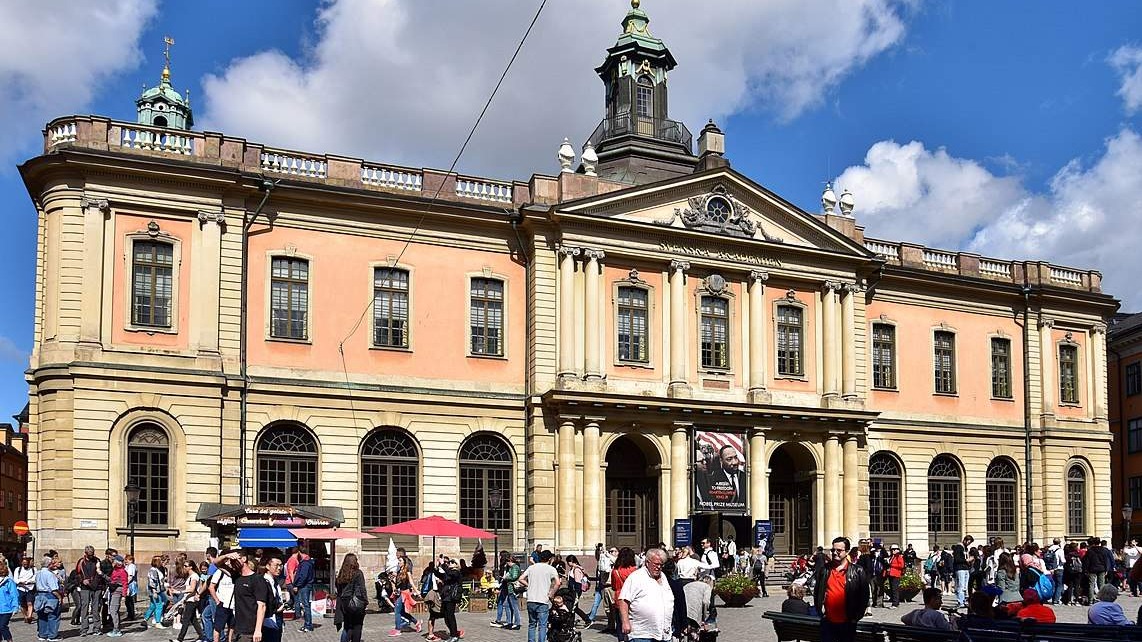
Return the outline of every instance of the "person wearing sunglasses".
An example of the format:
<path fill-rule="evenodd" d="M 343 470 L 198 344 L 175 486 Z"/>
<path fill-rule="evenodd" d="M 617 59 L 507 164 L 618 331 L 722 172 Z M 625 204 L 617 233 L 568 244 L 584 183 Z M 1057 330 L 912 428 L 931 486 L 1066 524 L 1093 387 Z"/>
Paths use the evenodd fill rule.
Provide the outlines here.
<path fill-rule="evenodd" d="M 844 537 L 837 537 L 832 541 L 828 561 L 815 567 L 814 603 L 821 615 L 821 632 L 822 642 L 854 642 L 856 633 L 856 623 L 864 616 L 869 604 L 870 596 L 869 579 L 863 568 L 850 560 L 850 541 Z"/>

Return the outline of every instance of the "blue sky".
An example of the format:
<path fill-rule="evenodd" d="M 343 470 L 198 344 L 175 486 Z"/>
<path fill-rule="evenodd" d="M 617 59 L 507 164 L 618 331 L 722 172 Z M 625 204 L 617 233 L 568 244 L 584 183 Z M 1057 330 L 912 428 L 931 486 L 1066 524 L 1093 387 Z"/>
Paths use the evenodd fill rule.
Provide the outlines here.
<path fill-rule="evenodd" d="M 734 167 L 806 209 L 815 212 L 824 180 L 833 178 L 856 195 L 856 216 L 871 237 L 908 240 L 1004 258 L 1039 258 L 1104 272 L 1106 290 L 1124 300 L 1124 309 L 1142 310 L 1142 287 L 1135 275 L 1142 234 L 1142 70 L 1142 4 L 1123 2 L 924 2 L 920 0 L 723 0 L 715 6 L 681 0 L 643 0 L 653 31 L 670 46 L 680 65 L 670 76 L 671 116 L 685 120 L 694 133 L 712 116 L 723 127 Z M 32 343 L 35 215 L 15 166 L 39 152 L 42 124 L 59 115 L 88 112 L 133 121 L 135 96 L 159 78 L 163 34 L 174 36 L 174 84 L 191 91 L 197 126 L 277 146 L 445 169 L 538 4 L 535 0 L 448 2 L 444 0 L 202 1 L 111 0 L 93 4 L 48 0 L 0 5 L 0 196 L 7 216 L 0 254 L 0 296 L 6 305 L 0 319 L 0 416 L 18 412 L 27 397 L 22 375 Z M 556 172 L 555 151 L 564 136 L 582 142 L 602 115 L 602 87 L 592 70 L 616 36 L 627 5 L 620 0 L 552 0 L 459 168 L 462 172 L 523 180 L 533 172 Z"/>

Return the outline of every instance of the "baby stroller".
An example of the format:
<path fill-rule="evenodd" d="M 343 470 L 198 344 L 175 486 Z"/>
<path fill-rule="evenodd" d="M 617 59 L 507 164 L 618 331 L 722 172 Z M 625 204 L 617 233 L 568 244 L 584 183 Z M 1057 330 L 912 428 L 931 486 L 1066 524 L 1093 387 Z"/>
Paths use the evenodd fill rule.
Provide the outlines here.
<path fill-rule="evenodd" d="M 555 596 L 562 598 L 563 604 L 557 608 L 553 605 L 549 612 L 548 619 L 548 628 L 547 639 L 551 642 L 581 642 L 581 632 L 575 627 L 576 617 L 574 610 L 575 601 L 573 592 L 567 588 L 557 590 Z"/>

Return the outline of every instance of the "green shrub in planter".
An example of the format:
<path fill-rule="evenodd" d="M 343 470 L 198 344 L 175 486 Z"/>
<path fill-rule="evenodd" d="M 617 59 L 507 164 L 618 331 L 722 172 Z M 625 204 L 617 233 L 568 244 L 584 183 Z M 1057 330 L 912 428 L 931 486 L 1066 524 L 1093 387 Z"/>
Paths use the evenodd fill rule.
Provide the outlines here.
<path fill-rule="evenodd" d="M 900 596 L 903 601 L 910 602 L 922 591 L 925 586 L 924 582 L 921 576 L 914 572 L 907 572 L 900 578 Z"/>
<path fill-rule="evenodd" d="M 759 595 L 759 590 L 750 576 L 733 573 L 717 579 L 714 585 L 713 592 L 729 607 L 743 606 Z"/>

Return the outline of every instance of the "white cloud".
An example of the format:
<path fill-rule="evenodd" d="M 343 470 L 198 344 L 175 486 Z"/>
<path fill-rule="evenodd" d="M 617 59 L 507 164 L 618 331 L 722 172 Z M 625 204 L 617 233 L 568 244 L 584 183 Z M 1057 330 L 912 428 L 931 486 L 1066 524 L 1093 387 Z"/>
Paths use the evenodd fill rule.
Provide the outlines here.
<path fill-rule="evenodd" d="M 1108 61 L 1116 70 L 1120 76 L 1121 84 L 1117 94 L 1123 99 L 1127 113 L 1133 114 L 1142 108 L 1142 46 L 1125 45 L 1120 47 L 1109 56 Z"/>
<path fill-rule="evenodd" d="M 156 0 L 112 0 L 97 2 L 73 2 L 69 0 L 39 0 L 34 2 L 0 2 L 0 124 L 0 164 L 8 165 L 15 155 L 34 150 L 39 141 L 37 134 L 48 119 L 86 109 L 99 86 L 108 76 L 134 67 L 139 59 L 137 44 L 140 34 L 156 10 Z"/>
<path fill-rule="evenodd" d="M 916 242 L 949 249 L 962 249 L 997 258 L 1045 260 L 1082 269 L 1096 269 L 1104 273 L 1103 290 L 1122 299 L 1127 310 L 1142 308 L 1142 282 L 1137 277 L 1138 248 L 1142 246 L 1142 207 L 1137 206 L 1142 190 L 1142 136 L 1126 127 L 1107 140 L 1100 156 L 1089 164 L 1073 159 L 1054 175 L 1043 192 L 1029 191 L 1018 177 L 993 175 L 974 160 L 953 157 L 944 150 L 929 151 L 919 142 L 900 145 L 890 140 L 872 145 L 863 165 L 849 167 L 837 181 L 853 192 L 857 203 L 856 215 L 871 237 Z"/>
<path fill-rule="evenodd" d="M 535 0 L 500 0 L 494 3 L 446 3 L 411 0 L 338 0 L 324 3 L 318 12 L 316 43 L 298 60 L 274 50 L 234 60 L 222 73 L 204 78 L 204 126 L 274 145 L 358 155 L 375 160 L 442 167 L 451 160 L 537 7 Z M 686 121 L 696 132 L 708 117 L 718 118 L 757 105 L 788 119 L 814 106 L 851 71 L 902 40 L 907 0 L 723 0 L 713 11 L 683 0 L 659 0 L 642 6 L 652 18 L 651 31 L 664 39 L 680 64 L 670 76 L 672 117 Z M 592 71 L 618 36 L 625 8 L 612 0 L 550 1 L 461 165 L 461 170 L 523 177 L 538 169 L 557 167 L 553 156 L 563 136 L 583 141 L 602 117 L 603 86 Z"/>
<path fill-rule="evenodd" d="M 0 335 L 0 363 L 16 363 L 26 367 L 29 357 L 29 353 L 19 348 L 12 340 L 5 336 Z"/>
<path fill-rule="evenodd" d="M 837 186 L 853 191 L 861 221 L 867 226 L 870 235 L 947 247 L 957 245 L 998 214 L 1015 205 L 1023 196 L 1023 190 L 1017 178 L 996 176 L 976 161 L 953 157 L 944 149 L 928 150 L 922 143 L 915 141 L 902 145 L 892 141 L 880 141 L 867 151 L 864 164 L 847 168 L 837 180 Z"/>

